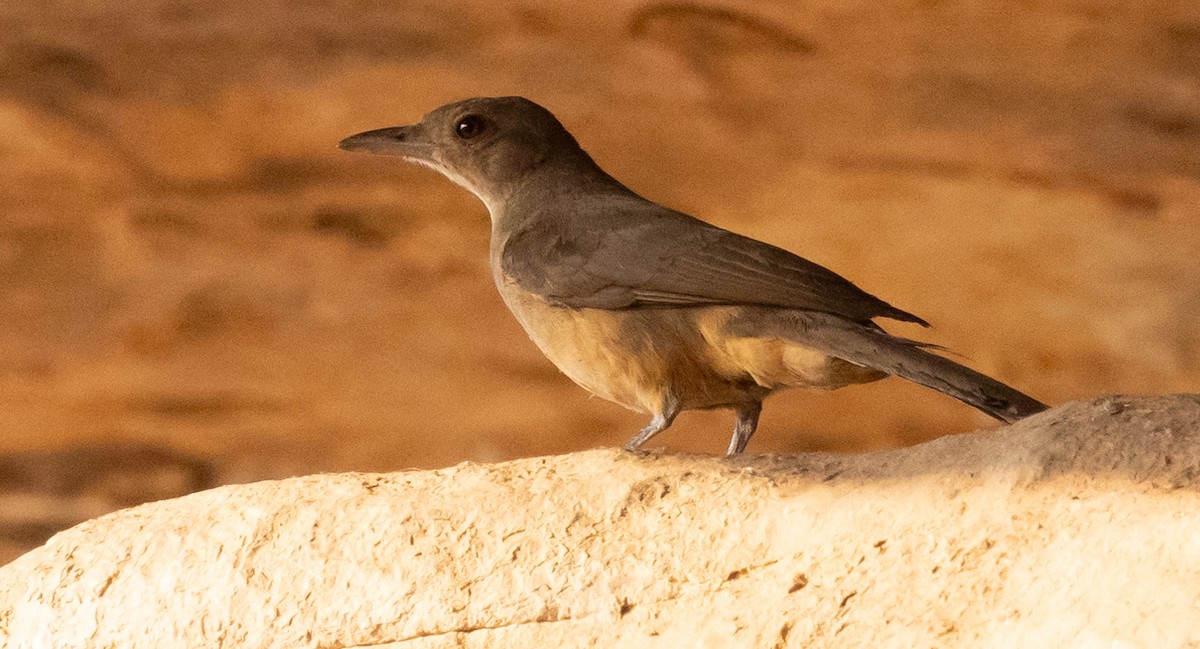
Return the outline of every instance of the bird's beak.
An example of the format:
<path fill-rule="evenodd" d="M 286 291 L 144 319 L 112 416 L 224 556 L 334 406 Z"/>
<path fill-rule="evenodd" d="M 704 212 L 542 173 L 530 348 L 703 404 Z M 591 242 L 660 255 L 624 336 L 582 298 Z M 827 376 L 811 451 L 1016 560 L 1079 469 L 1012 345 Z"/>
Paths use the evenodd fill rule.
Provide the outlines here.
<path fill-rule="evenodd" d="M 425 160 L 429 158 L 430 145 L 421 137 L 417 126 L 401 126 L 372 130 L 350 136 L 340 141 L 338 146 L 343 150 L 381 155 L 399 156 L 411 160 Z"/>

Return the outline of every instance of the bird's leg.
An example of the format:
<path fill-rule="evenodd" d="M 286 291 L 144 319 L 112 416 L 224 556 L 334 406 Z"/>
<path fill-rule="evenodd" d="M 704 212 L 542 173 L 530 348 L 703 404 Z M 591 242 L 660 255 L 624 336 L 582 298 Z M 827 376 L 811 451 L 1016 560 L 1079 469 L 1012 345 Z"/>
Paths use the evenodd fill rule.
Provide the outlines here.
<path fill-rule="evenodd" d="M 728 456 L 743 453 L 756 429 L 761 409 L 761 402 L 753 402 L 739 407 L 736 411 L 736 421 L 732 437 L 727 452 Z"/>
<path fill-rule="evenodd" d="M 636 450 L 647 441 L 670 426 L 679 412 L 679 406 L 672 400 L 668 400 L 660 412 L 655 414 L 649 424 L 628 440 L 624 446 L 624 450 L 631 451 Z"/>

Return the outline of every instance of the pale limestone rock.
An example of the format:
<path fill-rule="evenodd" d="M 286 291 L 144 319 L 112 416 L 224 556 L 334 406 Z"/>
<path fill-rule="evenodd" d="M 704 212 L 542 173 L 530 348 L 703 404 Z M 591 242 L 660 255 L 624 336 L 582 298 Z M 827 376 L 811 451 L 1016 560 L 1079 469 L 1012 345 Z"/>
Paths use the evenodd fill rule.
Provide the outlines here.
<path fill-rule="evenodd" d="M 0 570 L 0 646 L 11 647 L 793 647 L 1180 647 L 1200 644 L 1200 395 L 1108 398 L 1064 406 L 1004 429 L 943 438 L 914 448 L 856 456 L 747 457 L 736 460 L 598 450 L 563 456 L 409 473 L 323 475 L 226 487 L 129 509 L 81 524 Z"/>

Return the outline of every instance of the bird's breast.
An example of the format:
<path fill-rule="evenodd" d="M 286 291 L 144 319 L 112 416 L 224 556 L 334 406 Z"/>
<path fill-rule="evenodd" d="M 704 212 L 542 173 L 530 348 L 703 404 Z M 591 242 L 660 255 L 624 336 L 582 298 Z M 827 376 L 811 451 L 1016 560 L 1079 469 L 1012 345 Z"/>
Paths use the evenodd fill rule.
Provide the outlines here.
<path fill-rule="evenodd" d="M 776 389 L 794 386 L 832 388 L 880 378 L 883 374 L 830 357 L 795 340 L 732 334 L 727 324 L 742 306 L 614 310 L 565 307 L 551 304 L 539 295 L 526 290 L 497 268 L 494 277 L 504 302 L 542 352 L 568 377 L 594 394 L 640 412 L 661 413 L 668 399 L 684 409 L 730 406 L 757 401 Z M 762 310 L 763 317 L 771 317 L 771 310 Z"/>
<path fill-rule="evenodd" d="M 577 309 L 550 304 L 542 297 L 525 290 L 507 278 L 498 275 L 497 285 L 504 302 L 545 356 L 570 378 L 593 394 L 641 412 L 656 413 L 661 411 L 674 369 L 685 360 L 666 352 L 662 343 L 670 337 L 660 328 L 631 321 L 631 312 L 596 309 Z"/>

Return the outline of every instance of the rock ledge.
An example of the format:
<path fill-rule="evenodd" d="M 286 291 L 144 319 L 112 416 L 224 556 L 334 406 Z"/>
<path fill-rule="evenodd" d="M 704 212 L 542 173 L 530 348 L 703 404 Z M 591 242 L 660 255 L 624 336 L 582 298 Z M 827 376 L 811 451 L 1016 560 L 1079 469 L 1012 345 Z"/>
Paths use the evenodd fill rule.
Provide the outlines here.
<path fill-rule="evenodd" d="M 220 488 L 117 512 L 76 526 L 0 570 L 0 646 L 23 647 L 682 647 L 912 647 L 1174 647 L 1200 642 L 1200 395 L 1106 398 L 1064 405 L 1001 430 L 946 437 L 914 448 L 855 456 L 748 457 L 736 460 L 668 455 L 635 455 L 609 450 L 422 472 L 322 475 Z"/>

